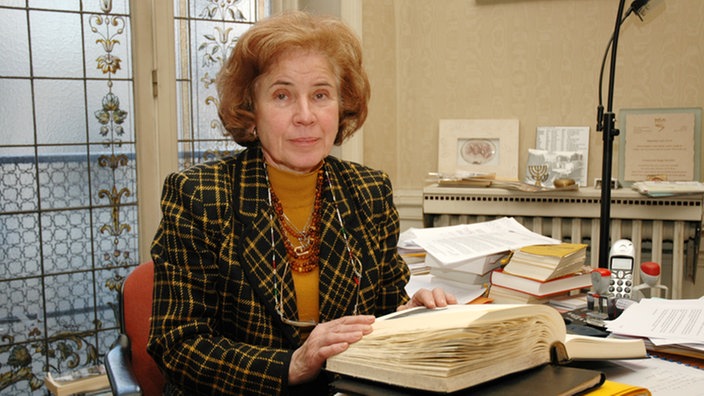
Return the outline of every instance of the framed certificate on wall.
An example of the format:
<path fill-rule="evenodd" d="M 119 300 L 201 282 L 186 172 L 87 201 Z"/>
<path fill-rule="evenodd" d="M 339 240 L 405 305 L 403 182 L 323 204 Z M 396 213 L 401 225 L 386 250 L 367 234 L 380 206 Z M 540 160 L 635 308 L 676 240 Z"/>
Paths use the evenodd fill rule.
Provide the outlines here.
<path fill-rule="evenodd" d="M 667 109 L 622 109 L 619 114 L 620 130 L 619 155 L 619 180 L 628 187 L 634 182 L 653 180 L 676 181 L 699 181 L 701 161 L 700 157 L 701 145 L 701 108 L 671 108 Z"/>

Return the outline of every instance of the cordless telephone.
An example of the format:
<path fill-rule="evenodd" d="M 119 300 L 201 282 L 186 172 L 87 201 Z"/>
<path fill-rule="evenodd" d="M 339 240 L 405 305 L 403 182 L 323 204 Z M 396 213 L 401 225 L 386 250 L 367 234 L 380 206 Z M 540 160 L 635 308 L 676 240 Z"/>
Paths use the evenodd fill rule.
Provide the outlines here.
<path fill-rule="evenodd" d="M 611 278 L 609 287 L 609 291 L 615 298 L 619 299 L 624 298 L 630 300 L 634 285 L 633 282 L 634 256 L 635 250 L 631 241 L 624 239 L 620 239 L 614 243 L 610 251 L 609 262 L 609 269 L 611 273 Z"/>

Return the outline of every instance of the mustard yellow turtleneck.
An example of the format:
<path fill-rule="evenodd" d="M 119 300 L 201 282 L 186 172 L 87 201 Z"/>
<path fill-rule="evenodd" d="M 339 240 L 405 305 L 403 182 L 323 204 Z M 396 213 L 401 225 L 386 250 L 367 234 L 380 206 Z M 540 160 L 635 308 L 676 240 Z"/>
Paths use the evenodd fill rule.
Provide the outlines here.
<path fill-rule="evenodd" d="M 318 171 L 323 163 L 312 172 L 304 174 L 293 173 L 270 166 L 267 167 L 271 187 L 279 199 L 285 214 L 297 229 L 303 230 L 312 214 L 314 204 Z M 319 322 L 319 266 L 308 272 L 289 271 L 293 277 L 297 306 L 299 314 L 297 320 Z M 297 239 L 291 235 L 287 235 L 294 247 L 299 244 Z M 288 261 L 295 258 L 287 257 Z"/>

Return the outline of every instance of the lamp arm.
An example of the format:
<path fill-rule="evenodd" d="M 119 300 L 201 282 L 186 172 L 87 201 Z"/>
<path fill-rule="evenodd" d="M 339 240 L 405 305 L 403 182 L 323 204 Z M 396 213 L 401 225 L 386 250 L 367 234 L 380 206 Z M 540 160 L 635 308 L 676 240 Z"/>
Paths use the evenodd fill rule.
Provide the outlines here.
<path fill-rule="evenodd" d="M 599 247 L 598 265 L 602 268 L 608 268 L 608 263 L 610 232 L 610 227 L 611 217 L 610 213 L 611 195 L 611 180 L 613 157 L 613 144 L 614 136 L 618 135 L 619 131 L 615 127 L 615 117 L 613 110 L 614 83 L 615 79 L 617 49 L 621 23 L 626 17 L 622 18 L 623 12 L 625 5 L 625 0 L 619 0 L 619 3 L 616 20 L 611 42 L 611 59 L 607 103 L 607 108 L 602 117 L 603 133 L 602 181 L 601 186 L 601 193 Z"/>
<path fill-rule="evenodd" d="M 603 82 L 604 72 L 606 61 L 612 45 L 614 39 L 614 35 L 612 34 L 606 47 L 601 63 L 599 75 L 598 90 L 598 98 L 597 121 L 597 131 L 603 131 L 603 115 L 604 111 L 603 102 Z M 633 4 L 626 13 L 626 15 L 620 20 L 620 24 L 623 24 L 625 21 L 634 11 Z"/>

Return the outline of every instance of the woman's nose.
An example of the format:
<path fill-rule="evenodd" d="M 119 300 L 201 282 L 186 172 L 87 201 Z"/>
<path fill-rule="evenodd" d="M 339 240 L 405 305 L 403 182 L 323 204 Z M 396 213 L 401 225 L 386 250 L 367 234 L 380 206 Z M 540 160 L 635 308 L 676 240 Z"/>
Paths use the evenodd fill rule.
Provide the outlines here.
<path fill-rule="evenodd" d="M 315 118 L 311 105 L 310 101 L 304 98 L 305 99 L 298 100 L 297 103 L 296 111 L 294 115 L 294 122 L 306 125 L 312 123 Z"/>

